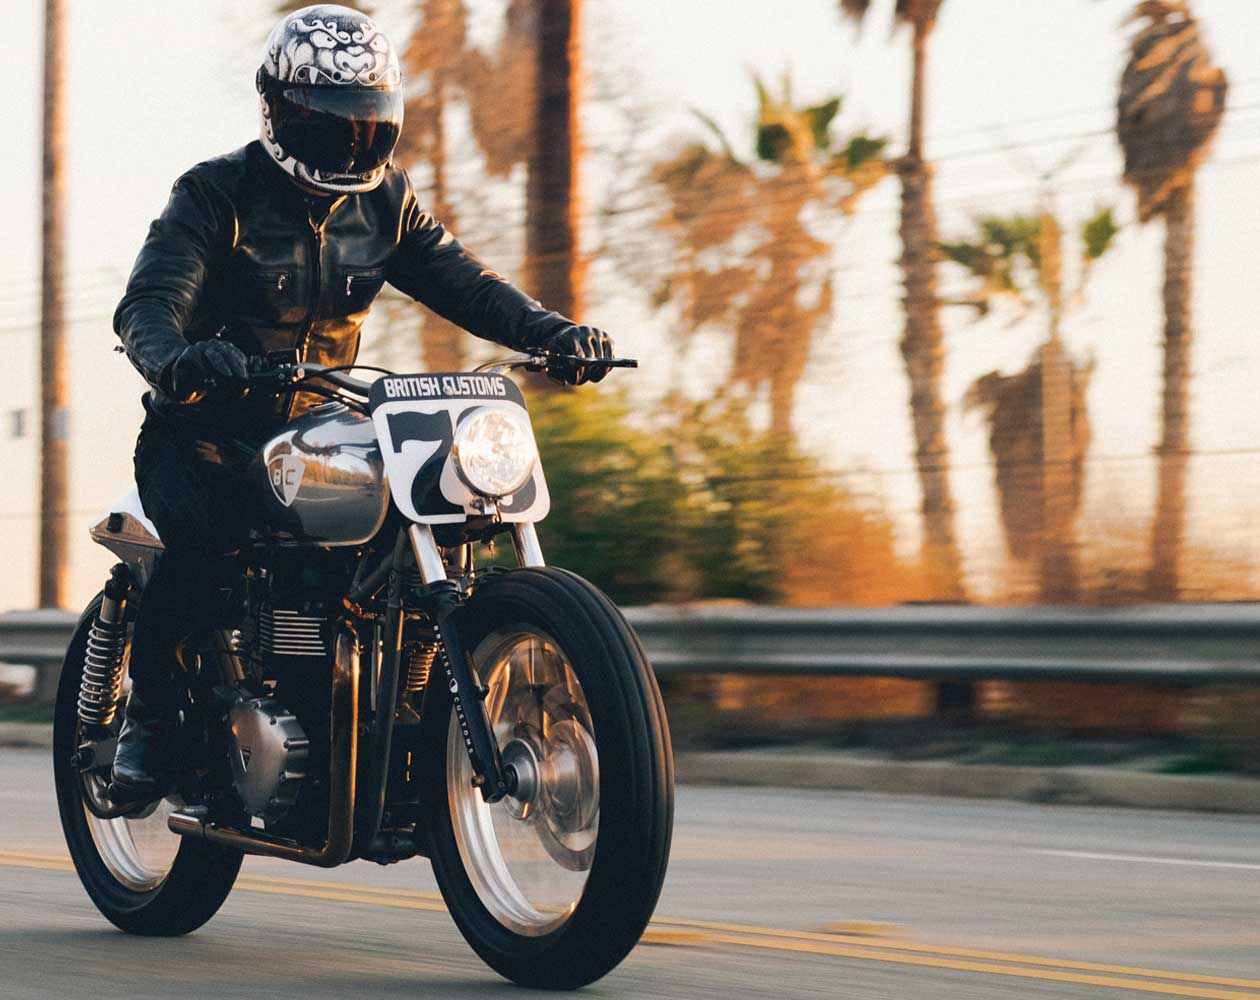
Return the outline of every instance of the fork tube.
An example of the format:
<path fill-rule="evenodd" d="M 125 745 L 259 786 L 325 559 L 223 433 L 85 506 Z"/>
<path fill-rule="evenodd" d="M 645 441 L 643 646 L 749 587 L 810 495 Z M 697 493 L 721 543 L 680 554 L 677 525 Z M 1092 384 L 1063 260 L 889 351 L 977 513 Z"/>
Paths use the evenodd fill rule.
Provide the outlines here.
<path fill-rule="evenodd" d="M 423 582 L 427 586 L 447 579 L 446 568 L 439 548 L 436 543 L 431 526 L 424 524 L 412 524 L 408 531 L 417 565 Z"/>
<path fill-rule="evenodd" d="M 537 533 L 535 524 L 530 522 L 516 524 L 512 525 L 512 536 L 519 566 L 524 567 L 542 567 L 546 565 Z"/>

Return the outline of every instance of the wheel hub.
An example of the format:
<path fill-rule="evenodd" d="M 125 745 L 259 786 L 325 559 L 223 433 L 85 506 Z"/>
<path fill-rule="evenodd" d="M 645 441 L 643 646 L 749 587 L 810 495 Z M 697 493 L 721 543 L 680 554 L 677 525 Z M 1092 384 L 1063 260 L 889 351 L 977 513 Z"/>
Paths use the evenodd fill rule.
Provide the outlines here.
<path fill-rule="evenodd" d="M 509 785 L 512 789 L 511 793 L 503 799 L 504 806 L 515 819 L 522 820 L 532 818 L 535 802 L 538 796 L 540 767 L 537 753 L 530 742 L 520 738 L 512 740 L 503 747 L 501 755 L 505 771 L 509 776 Z"/>

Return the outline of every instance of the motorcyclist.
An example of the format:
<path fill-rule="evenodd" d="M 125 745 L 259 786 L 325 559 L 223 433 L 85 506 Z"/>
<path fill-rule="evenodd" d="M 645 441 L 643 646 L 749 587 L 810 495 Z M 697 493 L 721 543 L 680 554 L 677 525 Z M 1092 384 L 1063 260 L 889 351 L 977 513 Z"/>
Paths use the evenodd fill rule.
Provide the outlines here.
<path fill-rule="evenodd" d="M 390 160 L 402 126 L 402 82 L 396 50 L 370 18 L 347 7 L 319 3 L 288 15 L 271 31 L 257 78 L 261 109 L 261 138 L 227 155 L 197 165 L 177 180 L 166 208 L 150 228 L 113 321 L 128 357 L 150 385 L 135 454 L 135 474 L 142 502 L 165 545 L 165 553 L 146 588 L 134 630 L 130 666 L 133 683 L 117 748 L 110 791 L 116 802 L 148 801 L 164 793 L 181 698 L 181 638 L 220 619 L 231 578 L 231 559 L 260 520 L 244 486 L 244 471 L 257 446 L 310 403 L 299 393 L 268 400 L 240 397 L 249 358 L 294 348 L 302 360 L 338 366 L 355 360 L 362 322 L 384 281 L 474 334 L 516 350 L 540 350 L 592 358 L 613 356 L 610 337 L 545 308 L 487 268 L 420 206 L 405 171 Z M 569 382 L 598 381 L 604 370 L 577 367 L 559 375 Z"/>

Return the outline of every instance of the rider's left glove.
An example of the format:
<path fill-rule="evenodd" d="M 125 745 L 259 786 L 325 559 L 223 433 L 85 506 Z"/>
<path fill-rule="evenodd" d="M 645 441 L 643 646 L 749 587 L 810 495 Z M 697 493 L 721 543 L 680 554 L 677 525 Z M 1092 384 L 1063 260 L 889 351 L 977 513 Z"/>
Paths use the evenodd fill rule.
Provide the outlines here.
<path fill-rule="evenodd" d="M 211 339 L 192 344 L 183 350 L 171 365 L 169 381 L 173 397 L 182 402 L 189 402 L 197 400 L 208 391 L 224 384 L 239 383 L 247 377 L 247 356 L 233 343 L 219 339 Z"/>
<path fill-rule="evenodd" d="M 595 327 L 576 325 L 569 325 L 546 339 L 541 346 L 547 354 L 580 356 L 586 358 L 613 358 L 615 354 L 613 339 L 606 333 Z M 609 369 L 604 367 L 590 368 L 571 363 L 549 367 L 548 374 L 557 381 L 571 385 L 579 385 L 588 382 L 600 382 L 608 373 Z"/>

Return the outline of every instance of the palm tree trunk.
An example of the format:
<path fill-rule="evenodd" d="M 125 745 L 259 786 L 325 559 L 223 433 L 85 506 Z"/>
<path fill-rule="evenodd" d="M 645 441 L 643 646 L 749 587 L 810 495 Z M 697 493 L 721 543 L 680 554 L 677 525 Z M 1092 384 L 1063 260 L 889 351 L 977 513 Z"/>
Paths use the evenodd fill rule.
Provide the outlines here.
<path fill-rule="evenodd" d="M 1192 325 L 1194 230 L 1194 193 L 1193 179 L 1171 195 L 1166 215 L 1164 302 L 1165 320 L 1162 417 L 1162 438 L 1157 450 L 1159 462 L 1158 495 L 1152 535 L 1152 562 L 1149 579 L 1150 594 L 1157 599 L 1176 600 L 1182 587 L 1181 567 L 1186 514 L 1186 484 L 1188 453 L 1188 395 Z"/>
<path fill-rule="evenodd" d="M 39 606 L 62 607 L 65 602 L 68 423 L 63 273 L 65 254 L 65 98 L 64 81 L 65 25 L 63 0 L 45 0 L 44 91 L 43 101 L 44 139 L 42 177 L 41 379 L 41 456 Z"/>
<path fill-rule="evenodd" d="M 531 290 L 547 307 L 575 317 L 581 308 L 583 269 L 578 246 L 578 185 L 580 134 L 578 115 L 580 80 L 580 0 L 538 0 L 536 121 L 534 150 L 530 159 L 527 198 L 527 250 Z"/>
<path fill-rule="evenodd" d="M 1043 508 L 1039 552 L 1040 601 L 1050 604 L 1071 603 L 1079 598 L 1079 577 L 1076 562 L 1076 533 L 1074 493 L 1073 371 L 1071 361 L 1057 335 L 1057 305 L 1053 310 L 1055 331 L 1039 351 L 1041 374 L 1042 496 Z"/>
<path fill-rule="evenodd" d="M 931 193 L 931 171 L 923 157 L 925 68 L 928 28 L 921 24 L 914 25 L 914 59 L 910 137 L 907 153 L 896 163 L 902 186 L 901 214 L 902 266 L 904 277 L 906 322 L 901 349 L 911 389 L 910 405 L 916 445 L 916 458 L 922 495 L 922 510 L 925 536 L 924 557 L 939 596 L 950 601 L 965 599 L 959 553 L 954 530 L 954 507 L 949 486 L 941 383 L 943 371 L 943 340 L 938 318 L 935 267 L 936 228 Z"/>
<path fill-rule="evenodd" d="M 455 226 L 454 213 L 449 200 L 447 176 L 447 148 L 445 130 L 445 71 L 441 66 L 432 70 L 432 80 L 434 107 L 432 160 L 433 178 L 432 215 L 451 229 Z M 426 370 L 438 372 L 455 372 L 464 369 L 464 347 L 467 335 L 461 328 L 434 314 L 426 314 L 422 320 L 420 342 L 423 362 Z"/>

